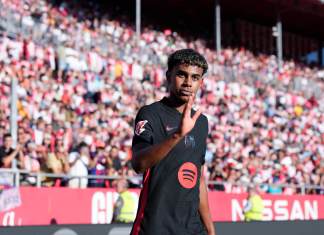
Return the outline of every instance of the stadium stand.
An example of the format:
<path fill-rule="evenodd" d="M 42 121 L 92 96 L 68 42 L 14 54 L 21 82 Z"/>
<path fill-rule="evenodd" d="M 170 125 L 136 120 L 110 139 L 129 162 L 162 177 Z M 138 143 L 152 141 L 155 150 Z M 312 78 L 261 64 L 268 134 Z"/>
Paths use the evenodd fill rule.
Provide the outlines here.
<path fill-rule="evenodd" d="M 164 70 L 168 54 L 176 49 L 191 47 L 204 54 L 208 60 L 210 69 L 205 79 L 205 86 L 198 96 L 198 103 L 209 118 L 210 128 L 206 158 L 207 178 L 220 184 L 210 185 L 210 189 L 232 192 L 244 192 L 248 183 L 262 184 L 264 192 L 290 194 L 301 193 L 294 187 L 279 187 L 279 185 L 324 185 L 323 163 L 324 155 L 324 70 L 308 67 L 293 61 L 285 61 L 280 71 L 274 55 L 256 55 L 244 48 L 226 48 L 217 53 L 207 47 L 203 39 L 188 41 L 172 30 L 159 31 L 148 28 L 143 29 L 140 39 L 136 38 L 133 28 L 123 21 L 111 19 L 107 16 L 95 17 L 98 11 L 70 7 L 66 2 L 57 7 L 45 1 L 0 0 L 0 26 L 3 30 L 0 39 L 0 147 L 5 143 L 3 137 L 10 129 L 10 88 L 12 77 L 18 78 L 18 146 L 21 158 L 15 166 L 29 171 L 84 176 L 89 175 L 126 176 L 136 175 L 130 166 L 133 125 L 136 110 L 142 105 L 150 103 L 166 94 Z M 43 186 L 62 186 L 79 187 L 78 182 L 42 178 Z M 111 181 L 83 179 L 81 187 L 112 187 Z M 35 179 L 27 176 L 21 182 L 27 185 L 35 185 Z M 324 194 L 322 189 L 308 189 L 306 194 Z M 12 168 L 14 163 L 1 164 L 3 168 Z M 134 179 L 133 186 L 137 187 L 141 184 Z"/>

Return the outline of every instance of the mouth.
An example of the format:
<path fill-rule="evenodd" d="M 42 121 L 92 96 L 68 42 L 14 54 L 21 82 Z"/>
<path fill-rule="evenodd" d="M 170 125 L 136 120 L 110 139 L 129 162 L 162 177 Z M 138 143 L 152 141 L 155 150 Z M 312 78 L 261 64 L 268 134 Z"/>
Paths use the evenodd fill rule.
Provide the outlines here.
<path fill-rule="evenodd" d="M 192 95 L 192 91 L 186 90 L 180 90 L 179 93 L 181 96 L 191 96 Z"/>

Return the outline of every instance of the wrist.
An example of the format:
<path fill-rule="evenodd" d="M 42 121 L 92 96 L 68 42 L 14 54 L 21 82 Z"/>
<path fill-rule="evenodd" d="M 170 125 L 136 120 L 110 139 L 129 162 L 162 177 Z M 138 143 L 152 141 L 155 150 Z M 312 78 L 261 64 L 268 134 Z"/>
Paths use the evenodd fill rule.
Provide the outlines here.
<path fill-rule="evenodd" d="M 206 231 L 207 229 L 208 234 L 215 234 L 215 230 L 214 225 L 212 222 L 207 226 L 206 227 Z"/>
<path fill-rule="evenodd" d="M 179 132 L 175 132 L 172 136 L 173 139 L 178 140 L 178 141 L 182 139 L 183 137 Z"/>

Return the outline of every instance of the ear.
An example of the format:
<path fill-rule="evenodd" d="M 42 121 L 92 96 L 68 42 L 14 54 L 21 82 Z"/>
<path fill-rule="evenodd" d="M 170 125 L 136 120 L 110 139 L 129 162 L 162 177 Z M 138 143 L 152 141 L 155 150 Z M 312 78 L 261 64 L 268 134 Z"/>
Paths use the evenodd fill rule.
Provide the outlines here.
<path fill-rule="evenodd" d="M 170 82 L 170 74 L 171 76 L 170 72 L 171 73 L 168 69 L 166 72 L 166 77 L 168 82 Z"/>
<path fill-rule="evenodd" d="M 169 91 L 169 87 L 171 83 L 171 71 L 169 70 L 167 70 L 166 73 L 167 85 Z"/>

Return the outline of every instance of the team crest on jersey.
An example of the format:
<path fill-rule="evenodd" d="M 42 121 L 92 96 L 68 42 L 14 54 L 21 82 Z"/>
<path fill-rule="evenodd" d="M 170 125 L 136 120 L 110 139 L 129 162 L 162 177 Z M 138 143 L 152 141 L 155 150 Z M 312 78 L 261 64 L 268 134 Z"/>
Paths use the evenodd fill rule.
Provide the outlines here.
<path fill-rule="evenodd" d="M 186 147 L 190 147 L 195 148 L 196 143 L 195 140 L 194 136 L 190 135 L 186 135 L 185 138 L 184 142 Z"/>
<path fill-rule="evenodd" d="M 137 135 L 139 135 L 146 130 L 145 129 L 144 127 L 147 122 L 149 121 L 145 120 L 142 120 L 144 121 L 140 121 L 136 124 L 135 133 Z"/>

